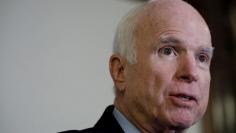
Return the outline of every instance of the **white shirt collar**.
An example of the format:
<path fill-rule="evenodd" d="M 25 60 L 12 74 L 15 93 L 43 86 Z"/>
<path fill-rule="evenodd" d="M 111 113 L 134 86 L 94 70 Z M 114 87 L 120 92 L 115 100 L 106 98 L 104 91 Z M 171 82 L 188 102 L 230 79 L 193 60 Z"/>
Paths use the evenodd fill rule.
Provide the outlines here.
<path fill-rule="evenodd" d="M 125 133 L 142 133 L 126 118 L 118 109 L 114 108 L 113 113 L 113 114 L 115 118 L 118 122 L 121 127 Z"/>

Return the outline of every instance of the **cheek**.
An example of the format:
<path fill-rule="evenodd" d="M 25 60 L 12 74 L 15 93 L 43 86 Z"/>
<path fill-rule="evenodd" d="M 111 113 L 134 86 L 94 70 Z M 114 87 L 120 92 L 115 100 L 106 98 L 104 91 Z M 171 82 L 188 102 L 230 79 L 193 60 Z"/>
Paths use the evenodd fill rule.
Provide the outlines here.
<path fill-rule="evenodd" d="M 165 78 L 164 77 L 160 77 L 160 75 L 164 75 L 161 73 L 156 71 L 152 71 L 148 70 L 146 72 L 140 73 L 131 79 L 130 83 L 132 82 L 133 84 L 128 85 L 130 86 L 126 86 L 131 90 L 127 90 L 129 95 L 130 100 L 131 100 L 137 104 L 136 106 L 138 106 L 146 110 L 145 112 L 154 112 L 154 110 L 159 109 L 161 109 L 160 108 L 164 102 L 164 95 L 165 91 L 164 86 L 166 86 L 165 82 L 166 82 Z M 140 75 L 141 73 L 141 77 Z"/>
<path fill-rule="evenodd" d="M 167 98 L 166 100 L 168 93 L 168 86 L 169 86 L 171 82 L 171 78 L 170 74 L 165 73 L 165 71 L 160 69 L 152 72 L 153 74 L 152 78 L 150 79 L 148 85 L 149 83 L 149 91 L 147 95 L 146 96 L 149 102 L 150 105 L 151 103 L 150 110 L 153 114 L 159 116 L 160 114 L 158 113 L 162 112 L 161 109 L 166 109 L 168 107 Z"/>
<path fill-rule="evenodd" d="M 210 83 L 206 83 L 204 87 L 202 87 L 201 95 L 202 95 L 203 99 L 203 103 L 206 107 L 207 106 L 209 98 L 210 88 Z"/>
<path fill-rule="evenodd" d="M 201 97 L 200 110 L 201 110 L 200 112 L 204 113 L 206 111 L 208 103 L 210 90 L 210 75 L 208 79 L 207 75 L 206 78 L 202 80 L 201 85 L 198 87 L 202 90 L 200 90 Z"/>
<path fill-rule="evenodd" d="M 174 73 L 175 73 L 174 71 L 175 69 L 167 65 L 165 67 L 161 66 L 163 67 L 158 66 L 160 67 L 154 67 L 157 69 L 153 72 L 155 73 L 154 78 L 154 84 L 153 86 L 156 92 L 158 92 L 158 95 L 162 101 L 160 101 L 161 103 L 164 99 L 166 95 L 167 97 L 168 93 L 168 92 L 170 88 L 169 86 L 171 85 Z"/>
<path fill-rule="evenodd" d="M 201 92 L 203 97 L 205 97 L 205 98 L 208 102 L 210 87 L 210 83 L 211 79 L 210 74 L 205 75 L 207 76 L 203 76 L 206 78 L 203 78 L 202 83 L 201 90 L 202 88 Z"/>
<path fill-rule="evenodd" d="M 152 84 L 152 79 L 150 75 L 150 71 L 149 69 L 138 66 L 139 67 L 134 67 L 132 70 L 131 68 L 128 74 L 127 73 L 127 78 L 125 82 L 126 82 L 126 89 L 127 87 L 125 94 L 126 92 L 127 100 L 128 100 L 137 104 L 140 104 L 137 106 L 144 106 L 141 108 L 146 108 L 145 106 L 151 105 L 150 104 L 149 98 L 151 97 L 150 94 L 154 94 L 150 88 L 150 84 Z"/>
<path fill-rule="evenodd" d="M 153 56 L 151 66 L 149 77 L 150 78 L 149 81 L 147 81 L 150 88 L 150 92 L 149 92 L 151 96 L 151 100 L 153 100 L 153 103 L 156 104 L 154 107 L 161 106 L 165 103 L 165 98 L 168 94 L 168 85 L 169 87 L 173 78 L 173 76 L 175 72 L 175 63 L 173 62 L 165 62 L 160 59 L 158 59 L 154 58 Z M 156 59 L 157 60 L 159 61 L 157 63 Z"/>

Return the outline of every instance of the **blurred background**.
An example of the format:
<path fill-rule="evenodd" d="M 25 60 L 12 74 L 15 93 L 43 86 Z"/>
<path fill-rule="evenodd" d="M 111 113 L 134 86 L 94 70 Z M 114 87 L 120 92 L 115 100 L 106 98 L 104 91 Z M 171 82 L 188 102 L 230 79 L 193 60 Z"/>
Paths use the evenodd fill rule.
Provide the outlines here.
<path fill-rule="evenodd" d="M 116 26 L 122 16 L 130 9 L 139 4 L 146 2 L 148 0 L 36 0 L 0 0 L 0 133 L 48 133 L 61 131 L 71 129 L 81 129 L 93 126 L 103 112 L 106 106 L 113 103 L 113 87 L 108 68 L 108 60 L 111 53 L 113 38 Z M 235 133 L 236 105 L 235 99 L 236 77 L 236 2 L 232 0 L 186 0 L 199 10 L 206 20 L 211 30 L 213 43 L 215 50 L 211 71 L 212 71 L 212 78 L 211 95 L 208 110 L 202 121 L 190 129 L 188 133 Z"/>
<path fill-rule="evenodd" d="M 211 98 L 206 116 L 205 116 L 202 124 L 204 133 L 236 133 L 236 122 L 235 124 L 236 116 L 235 117 L 236 109 L 235 111 L 236 103 L 236 0 L 213 0 L 215 1 L 207 0 L 186 0 L 199 10 L 206 20 L 210 28 L 212 36 L 212 41 L 215 48 L 211 74 L 212 75 Z"/>

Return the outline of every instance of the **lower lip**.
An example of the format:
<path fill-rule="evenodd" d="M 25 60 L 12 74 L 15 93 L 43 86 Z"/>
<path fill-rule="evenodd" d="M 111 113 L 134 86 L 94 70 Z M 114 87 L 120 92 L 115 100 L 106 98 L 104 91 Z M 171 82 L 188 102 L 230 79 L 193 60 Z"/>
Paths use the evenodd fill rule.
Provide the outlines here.
<path fill-rule="evenodd" d="M 177 96 L 170 96 L 170 100 L 171 100 L 173 104 L 179 107 L 190 108 L 194 106 L 196 102 L 194 101 L 196 100 L 185 100 Z"/>

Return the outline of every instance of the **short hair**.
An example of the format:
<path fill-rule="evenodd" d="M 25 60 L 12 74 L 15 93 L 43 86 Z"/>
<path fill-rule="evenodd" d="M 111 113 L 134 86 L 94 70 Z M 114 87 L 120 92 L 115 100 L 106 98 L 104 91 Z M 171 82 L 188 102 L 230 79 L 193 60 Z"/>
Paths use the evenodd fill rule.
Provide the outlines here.
<path fill-rule="evenodd" d="M 113 46 L 113 53 L 119 54 L 123 57 L 127 59 L 129 63 L 136 63 L 136 53 L 134 41 L 134 32 L 137 24 L 138 18 L 138 16 L 143 10 L 145 4 L 143 4 L 135 8 L 130 11 L 122 18 L 117 27 L 114 39 Z"/>

